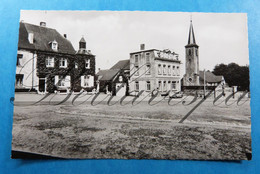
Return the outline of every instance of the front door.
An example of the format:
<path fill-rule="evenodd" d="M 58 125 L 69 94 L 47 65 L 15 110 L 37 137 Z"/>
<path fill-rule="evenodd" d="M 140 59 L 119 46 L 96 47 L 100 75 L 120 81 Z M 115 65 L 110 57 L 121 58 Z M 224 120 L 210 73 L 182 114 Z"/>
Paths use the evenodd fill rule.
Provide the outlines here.
<path fill-rule="evenodd" d="M 40 78 L 39 81 L 39 91 L 41 92 L 45 92 L 45 78 Z"/>
<path fill-rule="evenodd" d="M 124 83 L 117 83 L 116 86 L 116 92 L 118 89 L 119 88 L 120 88 L 118 92 L 116 94 L 116 96 L 125 96 L 126 94 L 126 84 Z"/>

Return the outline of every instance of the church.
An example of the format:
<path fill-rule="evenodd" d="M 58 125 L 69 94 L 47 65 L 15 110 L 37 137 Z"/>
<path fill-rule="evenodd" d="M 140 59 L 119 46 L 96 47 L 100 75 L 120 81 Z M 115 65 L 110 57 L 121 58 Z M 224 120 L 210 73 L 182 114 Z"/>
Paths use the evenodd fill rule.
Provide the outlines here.
<path fill-rule="evenodd" d="M 191 19 L 190 24 L 188 39 L 188 43 L 185 47 L 185 73 L 183 77 L 182 88 L 183 90 L 187 90 L 202 89 L 206 86 L 207 90 L 211 90 L 215 89 L 215 88 L 225 84 L 225 81 L 223 76 L 217 76 L 212 73 L 213 72 L 207 71 L 201 71 L 199 68 L 199 47 L 196 42 L 195 37 L 192 21 Z"/>

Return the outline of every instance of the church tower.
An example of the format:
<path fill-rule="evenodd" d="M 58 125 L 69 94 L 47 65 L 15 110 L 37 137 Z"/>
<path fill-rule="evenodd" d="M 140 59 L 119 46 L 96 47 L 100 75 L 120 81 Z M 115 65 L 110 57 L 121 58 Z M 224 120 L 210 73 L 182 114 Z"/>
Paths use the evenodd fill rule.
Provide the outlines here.
<path fill-rule="evenodd" d="M 186 70 L 185 75 L 183 80 L 184 84 L 184 86 L 198 86 L 200 85 L 199 80 L 199 55 L 198 50 L 199 46 L 196 44 L 194 32 L 192 23 L 192 19 L 190 22 L 189 36 L 188 39 L 188 43 L 185 47 L 186 60 L 185 69 Z"/>

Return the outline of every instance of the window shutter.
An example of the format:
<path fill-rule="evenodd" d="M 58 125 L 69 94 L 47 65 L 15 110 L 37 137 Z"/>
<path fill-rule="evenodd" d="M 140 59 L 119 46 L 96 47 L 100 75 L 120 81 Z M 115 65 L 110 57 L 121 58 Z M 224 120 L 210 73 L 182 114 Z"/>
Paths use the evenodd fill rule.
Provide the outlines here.
<path fill-rule="evenodd" d="M 90 76 L 89 79 L 89 86 L 92 87 L 94 86 L 94 76 Z"/>
<path fill-rule="evenodd" d="M 84 76 L 81 76 L 81 87 L 84 87 Z"/>
<path fill-rule="evenodd" d="M 70 87 L 70 80 L 71 80 L 70 76 L 66 76 L 65 81 L 65 85 L 66 87 Z"/>
<path fill-rule="evenodd" d="M 58 86 L 59 76 L 57 74 L 55 77 L 55 85 Z"/>

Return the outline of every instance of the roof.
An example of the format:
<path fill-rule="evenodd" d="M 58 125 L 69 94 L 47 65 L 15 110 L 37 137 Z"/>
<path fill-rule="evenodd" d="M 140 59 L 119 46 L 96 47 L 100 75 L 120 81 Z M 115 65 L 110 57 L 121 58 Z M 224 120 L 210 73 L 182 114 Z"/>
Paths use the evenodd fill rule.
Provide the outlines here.
<path fill-rule="evenodd" d="M 114 66 L 110 68 L 111 70 L 116 69 L 130 70 L 130 59 L 125 59 L 127 60 L 122 60 L 117 62 Z"/>
<path fill-rule="evenodd" d="M 83 42 L 86 43 L 86 42 L 84 38 L 85 37 L 82 37 L 79 42 Z"/>
<path fill-rule="evenodd" d="M 212 73 L 213 72 L 207 71 L 205 73 L 206 82 L 211 83 L 218 83 L 222 81 L 223 77 L 224 76 L 217 76 Z M 200 71 L 199 74 L 200 79 L 203 80 L 204 80 L 204 71 Z"/>
<path fill-rule="evenodd" d="M 188 45 L 196 45 L 195 37 L 193 27 L 192 22 L 191 20 L 189 32 Z"/>
<path fill-rule="evenodd" d="M 100 80 L 105 80 L 103 81 L 112 80 L 114 78 L 119 71 L 119 69 L 111 69 L 107 70 L 101 70 L 96 74 L 99 76 L 100 76 L 102 77 L 98 79 Z"/>
<path fill-rule="evenodd" d="M 64 37 L 58 32 L 54 29 L 46 27 L 34 25 L 28 23 L 20 22 L 18 48 L 21 49 L 30 49 L 43 51 L 56 52 L 62 53 L 75 54 L 75 51 L 70 41 L 68 40 Z M 54 41 L 55 39 L 58 44 L 58 51 L 55 51 L 51 49 L 50 42 Z M 33 44 L 30 44 L 28 38 L 28 33 L 33 33 Z"/>
<path fill-rule="evenodd" d="M 89 55 L 93 55 L 91 52 L 85 49 L 80 49 L 75 53 L 78 54 L 82 54 Z"/>

